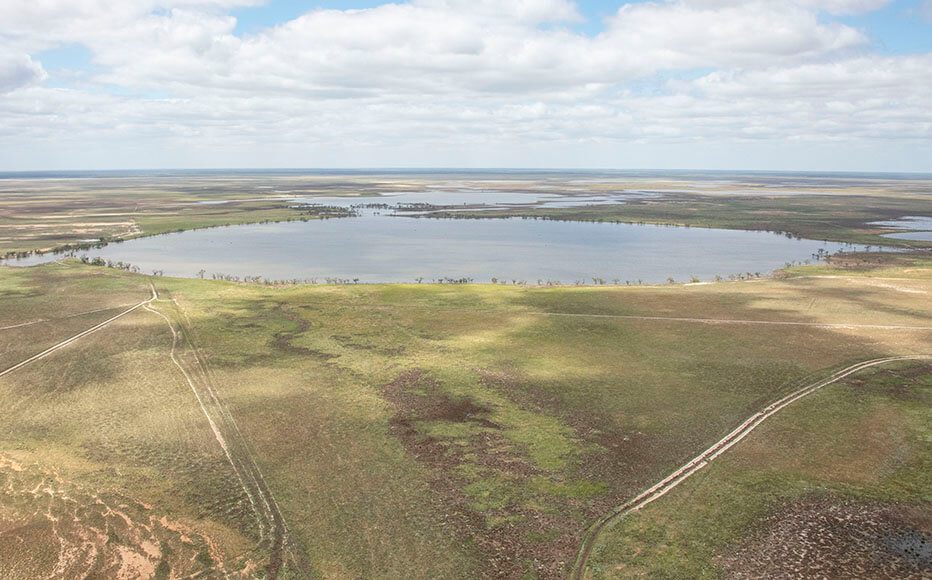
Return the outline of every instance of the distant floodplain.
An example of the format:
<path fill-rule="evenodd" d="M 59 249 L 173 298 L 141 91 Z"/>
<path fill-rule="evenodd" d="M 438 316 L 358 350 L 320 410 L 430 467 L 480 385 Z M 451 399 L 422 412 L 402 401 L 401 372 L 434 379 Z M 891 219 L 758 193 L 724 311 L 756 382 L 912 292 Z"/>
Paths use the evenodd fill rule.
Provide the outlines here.
<path fill-rule="evenodd" d="M 522 219 L 437 219 L 419 216 L 412 203 L 498 207 L 524 200 L 537 204 L 593 203 L 592 197 L 546 196 L 518 193 L 432 192 L 377 198 L 315 198 L 296 202 L 357 206 L 357 217 L 235 226 L 189 231 L 137 239 L 77 253 L 132 264 L 145 273 L 157 270 L 169 276 L 192 277 L 203 275 L 259 276 L 272 280 L 355 280 L 361 282 L 413 282 L 418 280 L 523 281 L 529 283 L 592 283 L 596 278 L 605 283 L 652 283 L 744 275 L 764 275 L 791 262 L 802 262 L 842 250 L 864 249 L 847 244 L 798 239 L 767 232 L 631 224 Z M 46 253 L 6 264 L 30 265 L 60 258 Z M 388 207 L 374 208 L 365 206 L 384 201 Z"/>

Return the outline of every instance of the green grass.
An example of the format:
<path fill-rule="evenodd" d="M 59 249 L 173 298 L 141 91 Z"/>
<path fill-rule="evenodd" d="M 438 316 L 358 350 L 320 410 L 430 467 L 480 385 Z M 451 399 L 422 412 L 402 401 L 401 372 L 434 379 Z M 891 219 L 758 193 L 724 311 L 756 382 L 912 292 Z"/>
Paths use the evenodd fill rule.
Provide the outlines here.
<path fill-rule="evenodd" d="M 264 286 L 202 280 L 152 278 L 69 261 L 26 269 L 0 268 L 0 327 L 38 317 L 49 319 L 43 343 L 29 327 L 0 331 L 8 363 L 81 330 L 60 316 L 90 307 L 143 300 L 154 282 L 163 300 L 153 306 L 186 328 L 187 345 L 177 355 L 194 370 L 192 343 L 207 366 L 210 380 L 237 425 L 312 572 L 323 578 L 381 577 L 468 578 L 483 574 L 565 576 L 587 525 L 731 430 L 746 416 L 808 379 L 865 358 L 928 349 L 930 331 L 722 324 L 558 315 L 562 313 L 928 326 L 932 277 L 926 275 L 893 284 L 868 277 L 812 278 L 797 270 L 788 279 L 669 287 L 538 288 L 483 285 Z M 266 554 L 244 495 L 191 391 L 170 360 L 171 335 L 163 319 L 141 310 L 96 334 L 0 380 L 0 455 L 53 470 L 86 493 L 111 489 L 152 507 L 151 516 L 181 523 L 215 544 L 210 559 L 237 570 L 248 557 L 261 571 Z M 752 476 L 726 500 L 748 505 L 734 513 L 707 512 L 702 523 L 717 526 L 712 542 L 683 553 L 678 543 L 693 543 L 690 529 L 633 519 L 611 533 L 639 534 L 641 543 L 659 542 L 650 569 L 717 574 L 709 558 L 767 508 L 754 494 L 805 484 L 804 471 Z M 788 458 L 804 433 L 826 432 L 831 439 L 821 453 L 840 448 L 856 464 L 864 449 L 846 447 L 845 430 L 866 415 L 840 397 L 839 423 L 814 413 L 777 443 Z M 917 467 L 870 493 L 912 501 L 909 488 L 924 484 Z M 627 561 L 626 543 L 612 535 L 594 560 L 603 571 Z M 896 405 L 884 403 L 890 426 L 903 430 L 902 446 L 917 415 L 889 414 Z M 207 566 L 175 540 L 165 540 L 192 566 Z M 820 475 L 820 485 L 848 486 L 841 471 Z M 11 508 L 0 498 L 0 526 Z M 26 496 L 16 514 L 33 513 Z M 0 544 L 0 573 L 9 563 Z M 761 468 L 749 454 L 747 472 Z M 174 571 L 180 557 L 164 560 Z"/>
<path fill-rule="evenodd" d="M 828 499 L 918 506 L 928 514 L 928 502 L 932 499 L 928 474 L 932 461 L 928 442 L 932 436 L 928 420 L 932 366 L 902 364 L 868 371 L 829 387 L 791 406 L 753 433 L 747 440 L 661 500 L 628 517 L 603 534 L 588 569 L 590 578 L 623 578 L 642 575 L 653 578 L 719 578 L 723 573 L 715 557 L 731 553 L 740 541 L 753 533 L 764 516 L 799 498 L 816 497 Z M 922 374 L 906 379 L 899 371 L 917 368 Z"/>

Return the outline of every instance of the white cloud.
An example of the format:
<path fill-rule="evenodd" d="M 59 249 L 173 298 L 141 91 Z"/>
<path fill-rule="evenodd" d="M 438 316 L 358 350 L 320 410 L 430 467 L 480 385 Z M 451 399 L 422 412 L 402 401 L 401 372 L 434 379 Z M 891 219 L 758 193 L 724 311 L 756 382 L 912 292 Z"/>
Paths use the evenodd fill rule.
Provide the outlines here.
<path fill-rule="evenodd" d="M 857 14 L 869 12 L 877 10 L 891 3 L 893 0 L 797 0 L 801 5 L 825 11 L 834 14 Z"/>
<path fill-rule="evenodd" d="M 289 22 L 240 38 L 228 9 L 253 0 L 30 0 L 13 0 L 0 25 L 0 37 L 10 40 L 0 71 L 0 134 L 9 143 L 80 149 L 79 141 L 126 152 L 145 151 L 140 160 L 189 150 L 207 165 L 219 164 L 205 152 L 239 154 L 265 165 L 301 164 L 282 155 L 307 150 L 378 150 L 385 160 L 397 155 L 475 149 L 517 151 L 549 147 L 567 152 L 585 147 L 614 149 L 626 144 L 817 142 L 932 139 L 932 96 L 930 56 L 871 56 L 866 35 L 825 15 L 874 11 L 887 0 L 678 0 L 626 4 L 605 21 L 605 30 L 592 37 L 572 31 L 580 13 L 570 0 L 415 0 L 363 10 L 313 10 Z M 97 72 L 82 76 L 82 87 L 68 90 L 39 86 L 46 72 L 25 54 L 72 41 L 90 49 Z M 455 159 L 410 159 L 405 165 L 457 164 Z"/>
<path fill-rule="evenodd" d="M 0 49 L 0 93 L 4 93 L 25 87 L 33 86 L 45 79 L 47 75 L 40 63 L 34 62 L 29 55 L 25 54 L 8 53 Z"/>
<path fill-rule="evenodd" d="M 625 4 L 609 22 L 609 29 L 603 36 L 612 47 L 640 56 L 645 62 L 660 63 L 660 68 L 679 68 L 719 66 L 751 66 L 790 60 L 815 57 L 861 45 L 867 40 L 858 30 L 839 24 L 824 24 L 820 22 L 817 13 L 793 2 L 698 0 L 688 0 L 681 2 Z"/>
<path fill-rule="evenodd" d="M 581 21 L 582 17 L 574 3 L 568 0 L 512 0 L 505 2 L 498 0 L 414 0 L 412 4 L 426 9 L 439 11 L 453 15 L 469 14 L 490 19 L 511 19 L 529 23 Z"/>
<path fill-rule="evenodd" d="M 919 9 L 920 16 L 927 22 L 932 23 L 932 0 L 922 0 Z"/>
<path fill-rule="evenodd" d="M 889 4 L 893 0 L 760 0 L 756 2 L 745 0 L 681 0 L 679 3 L 699 8 L 712 8 L 716 9 L 728 7 L 737 7 L 749 4 L 769 4 L 773 7 L 777 8 L 794 5 L 807 9 L 827 12 L 831 14 L 858 14 L 877 10 Z"/>
<path fill-rule="evenodd" d="M 853 27 L 821 23 L 815 12 L 793 3 L 684 1 L 625 5 L 607 23 L 607 30 L 593 39 L 558 26 L 541 28 L 542 23 L 556 24 L 580 18 L 574 4 L 564 0 L 523 0 L 505 3 L 489 0 L 422 0 L 361 10 L 314 10 L 292 21 L 243 39 L 233 36 L 235 20 L 212 7 L 237 4 L 238 0 L 136 2 L 111 12 L 100 9 L 105 0 L 86 0 L 54 16 L 38 33 L 26 37 L 85 43 L 93 51 L 95 63 L 106 67 L 100 81 L 140 89 L 164 88 L 190 95 L 204 90 L 289 91 L 320 97 L 361 96 L 387 92 L 443 94 L 460 91 L 522 93 L 590 90 L 666 70 L 699 67 L 727 67 L 796 62 L 861 46 L 868 40 Z M 7 28 L 16 36 L 30 22 L 41 21 L 41 12 L 17 1 Z"/>

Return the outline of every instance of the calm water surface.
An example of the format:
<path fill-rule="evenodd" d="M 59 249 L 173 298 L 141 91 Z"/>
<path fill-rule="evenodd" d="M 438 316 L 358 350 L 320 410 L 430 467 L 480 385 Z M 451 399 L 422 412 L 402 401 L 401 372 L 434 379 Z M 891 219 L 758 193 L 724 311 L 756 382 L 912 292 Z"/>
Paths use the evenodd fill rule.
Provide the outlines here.
<path fill-rule="evenodd" d="M 745 272 L 766 274 L 790 261 L 810 259 L 820 248 L 829 251 L 862 249 L 844 244 L 792 239 L 772 233 L 624 224 L 527 220 L 521 218 L 470 220 L 398 217 L 367 212 L 361 217 L 213 228 L 138 239 L 85 252 L 90 256 L 139 265 L 144 273 L 162 269 L 167 276 L 196 277 L 198 270 L 241 276 L 262 276 L 270 279 L 357 278 L 362 282 L 410 282 L 420 277 L 427 281 L 438 278 L 469 278 L 486 283 L 492 278 L 529 281 L 592 282 L 591 277 L 660 283 L 670 277 L 683 282 L 693 275 L 705 280 Z M 27 265 L 58 258 L 47 254 L 8 264 Z"/>
<path fill-rule="evenodd" d="M 913 231 L 909 232 L 897 233 L 884 234 L 884 237 L 906 240 L 921 241 L 932 241 L 932 231 Z"/>
<path fill-rule="evenodd" d="M 899 239 L 921 241 L 932 241 L 932 216 L 906 216 L 896 220 L 872 222 L 872 225 L 876 225 L 885 227 L 896 228 L 907 231 L 896 233 L 884 234 L 884 237 Z"/>

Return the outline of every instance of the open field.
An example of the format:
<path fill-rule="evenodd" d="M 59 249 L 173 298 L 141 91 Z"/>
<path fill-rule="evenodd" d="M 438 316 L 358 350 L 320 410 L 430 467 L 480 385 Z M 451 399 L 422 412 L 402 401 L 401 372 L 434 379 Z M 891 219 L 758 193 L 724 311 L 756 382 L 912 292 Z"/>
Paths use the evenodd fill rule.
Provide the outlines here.
<path fill-rule="evenodd" d="M 930 503 L 929 405 L 932 392 L 932 364 L 915 362 L 886 365 L 843 380 L 794 404 L 709 467 L 660 500 L 627 517 L 603 533 L 586 570 L 588 578 L 628 578 L 636 575 L 657 578 L 691 578 L 810 577 L 926 578 L 930 570 L 929 544 L 932 539 L 932 510 Z"/>
<path fill-rule="evenodd" d="M 673 175 L 662 177 L 632 174 L 624 177 L 585 173 L 459 173 L 392 173 L 306 174 L 298 172 L 262 173 L 152 173 L 139 175 L 122 174 L 53 178 L 10 177 L 0 180 L 0 254 L 52 250 L 191 229 L 237 224 L 339 217 L 346 212 L 295 206 L 289 198 L 321 196 L 359 197 L 362 202 L 381 196 L 405 192 L 456 191 L 523 193 L 583 197 L 595 195 L 630 195 L 625 203 L 565 208 L 544 208 L 535 203 L 507 209 L 449 213 L 440 205 L 433 217 L 484 218 L 516 216 L 566 220 L 632 222 L 785 232 L 796 236 L 855 243 L 909 247 L 930 247 L 932 242 L 900 240 L 880 237 L 893 228 L 868 225 L 872 221 L 932 213 L 932 182 L 926 178 L 843 178 L 756 174 Z"/>
<path fill-rule="evenodd" d="M 0 577 L 27 578 L 53 571 L 72 578 L 78 569 L 152 577 L 199 573 L 271 577 L 561 578 L 568 575 L 586 529 L 598 518 L 658 481 L 773 400 L 859 360 L 932 351 L 932 262 L 922 253 L 876 264 L 869 254 L 834 265 L 791 269 L 785 278 L 684 286 L 553 288 L 476 285 L 267 286 L 148 277 L 67 261 L 26 269 L 0 268 L 3 369 L 151 297 L 151 282 L 159 299 L 34 363 L 0 377 L 0 482 Z M 784 513 L 845 513 L 867 502 L 884 527 L 900 521 L 928 534 L 928 366 L 902 364 L 854 375 L 790 406 L 690 480 L 600 536 L 586 574 L 623 577 L 632 569 L 659 576 L 739 574 L 743 553 L 765 562 L 786 532 Z"/>

